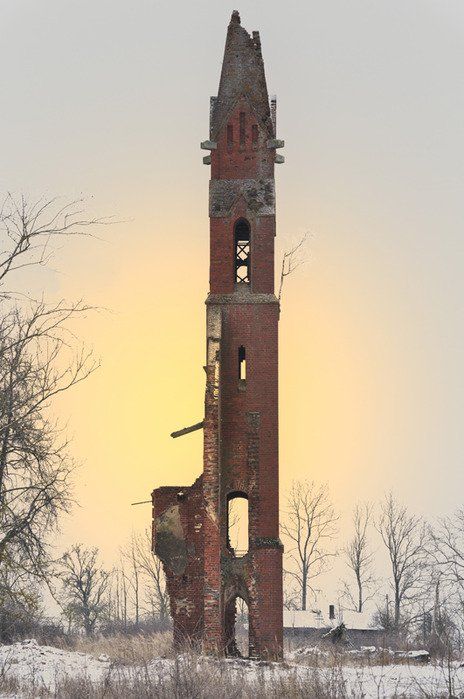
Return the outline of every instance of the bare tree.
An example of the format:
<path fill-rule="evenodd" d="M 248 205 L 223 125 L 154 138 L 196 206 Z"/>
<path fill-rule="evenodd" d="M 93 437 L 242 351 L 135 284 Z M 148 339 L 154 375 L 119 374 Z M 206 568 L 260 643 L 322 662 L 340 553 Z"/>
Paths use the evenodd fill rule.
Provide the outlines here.
<path fill-rule="evenodd" d="M 348 567 L 355 576 L 356 594 L 352 593 L 351 584 L 345 583 L 344 591 L 342 596 L 346 598 L 355 611 L 362 612 L 364 603 L 373 597 L 375 593 L 373 589 L 375 581 L 372 568 L 373 556 L 368 537 L 369 526 L 372 518 L 372 505 L 368 503 L 362 505 L 356 505 L 353 512 L 353 524 L 354 532 L 352 537 L 344 549 L 345 560 Z"/>
<path fill-rule="evenodd" d="M 163 622 L 169 617 L 169 599 L 166 587 L 164 574 L 161 561 L 158 557 L 154 555 L 151 545 L 151 532 L 147 529 L 142 533 L 134 535 L 132 540 L 134 565 L 138 568 L 143 586 L 143 595 L 145 611 L 153 617 L 157 617 Z"/>
<path fill-rule="evenodd" d="M 410 514 L 407 509 L 396 500 L 390 492 L 385 498 L 381 506 L 381 513 L 377 527 L 388 553 L 391 570 L 391 586 L 393 593 L 393 601 L 394 607 L 393 624 L 396 631 L 400 629 L 401 623 L 408 620 L 401 618 L 406 606 L 410 606 L 419 599 L 421 577 L 426 560 L 426 532 L 424 524 L 421 518 Z"/>
<path fill-rule="evenodd" d="M 58 565 L 58 573 L 62 583 L 61 605 L 66 616 L 73 624 L 83 628 L 88 636 L 93 634 L 98 623 L 102 620 L 108 609 L 108 600 L 107 596 L 110 580 L 110 573 L 102 568 L 98 560 L 99 551 L 97 547 L 86 548 L 81 544 L 75 544 L 61 558 Z"/>
<path fill-rule="evenodd" d="M 430 538 L 430 553 L 433 558 L 436 583 L 434 622 L 443 627 L 442 619 L 443 615 L 440 611 L 445 602 L 439 598 L 439 591 L 442 598 L 446 598 L 448 607 L 454 607 L 456 622 L 460 622 L 463 632 L 464 620 L 464 507 L 456 511 L 453 515 L 441 518 L 438 522 L 437 526 L 429 530 Z"/>
<path fill-rule="evenodd" d="M 121 556 L 122 562 L 121 569 L 121 573 L 127 584 L 134 614 L 134 621 L 136 626 L 139 626 L 140 616 L 141 577 L 141 570 L 138 559 L 138 537 L 133 533 L 127 546 L 121 549 Z"/>
<path fill-rule="evenodd" d="M 281 302 L 284 282 L 285 278 L 291 274 L 300 266 L 307 261 L 301 256 L 307 239 L 307 234 L 305 233 L 298 243 L 289 250 L 284 252 L 282 262 L 278 298 Z"/>
<path fill-rule="evenodd" d="M 10 643 L 20 635 L 30 633 L 35 624 L 39 624 L 42 614 L 41 597 L 37 580 L 27 572 L 27 567 L 19 565 L 17 560 L 11 562 L 4 558 L 0 566 L 0 642 Z"/>
<path fill-rule="evenodd" d="M 125 568 L 125 562 L 121 554 L 120 560 L 118 565 L 114 567 L 111 577 L 111 582 L 108 591 L 108 619 L 113 622 L 116 622 L 118 626 L 127 629 L 130 618 L 128 584 L 128 579 Z"/>
<path fill-rule="evenodd" d="M 14 307 L 0 321 L 0 563 L 5 556 L 10 562 L 14 559 L 28 565 L 31 572 L 37 573 L 46 558 L 46 539 L 44 532 L 52 533 L 61 512 L 68 510 L 70 503 L 70 476 L 73 464 L 68 452 L 68 443 L 57 424 L 48 417 L 48 409 L 54 397 L 85 379 L 94 371 L 97 365 L 90 352 L 82 350 L 75 355 L 70 348 L 70 335 L 65 325 L 71 316 L 84 313 L 88 309 L 83 304 L 47 306 L 42 302 L 32 302 L 26 312 Z"/>
<path fill-rule="evenodd" d="M 330 549 L 330 543 L 336 534 L 338 517 L 330 500 L 326 486 L 306 481 L 294 481 L 288 496 L 284 522 L 281 526 L 282 533 L 288 540 L 291 545 L 286 557 L 291 567 L 285 572 L 295 580 L 301 597 L 301 609 L 306 610 L 308 593 L 311 588 L 311 581 L 323 572 L 327 565 L 329 558 L 336 553 Z"/>
<path fill-rule="evenodd" d="M 436 528 L 430 530 L 430 534 L 434 545 L 432 549 L 436 563 L 445 578 L 451 581 L 464 592 L 464 509 L 459 509 L 454 515 L 446 517 L 440 519 Z"/>
<path fill-rule="evenodd" d="M 0 206 L 0 300 L 2 304 L 0 318 L 0 568 L 7 566 L 12 573 L 8 579 L 16 582 L 24 575 L 41 575 L 48 558 L 47 541 L 56 526 L 60 513 L 67 511 L 71 503 L 70 475 L 73 467 L 67 440 L 56 421 L 51 419 L 49 409 L 55 397 L 84 380 L 96 369 L 98 363 L 83 349 L 72 350 L 76 340 L 70 328 L 71 321 L 86 314 L 90 307 L 81 302 L 67 304 L 62 301 L 50 306 L 43 300 L 35 301 L 13 291 L 11 285 L 19 273 L 32 266 L 46 265 L 54 251 L 52 240 L 89 232 L 92 225 L 105 223 L 104 219 L 84 219 L 80 201 L 60 205 L 57 200 L 42 200 L 29 204 L 23 196 L 17 200 L 8 194 Z"/>

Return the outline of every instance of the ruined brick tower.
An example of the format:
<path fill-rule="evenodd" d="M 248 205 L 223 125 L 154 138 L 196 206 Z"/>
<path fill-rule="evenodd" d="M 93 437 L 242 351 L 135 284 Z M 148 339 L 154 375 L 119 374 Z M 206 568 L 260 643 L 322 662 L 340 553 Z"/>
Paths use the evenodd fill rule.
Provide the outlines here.
<path fill-rule="evenodd" d="M 210 226 L 210 291 L 206 301 L 207 325 L 205 414 L 203 422 L 174 435 L 204 428 L 204 472 L 191 487 L 160 487 L 153 492 L 153 548 L 164 564 L 176 638 L 197 640 L 206 651 L 236 653 L 235 634 L 236 600 L 240 597 L 249 607 L 249 656 L 274 659 L 282 657 L 282 547 L 279 537 L 278 497 L 278 334 L 279 304 L 274 292 L 275 191 L 274 182 L 274 163 L 284 161 L 275 151 L 284 144 L 276 139 L 276 100 L 269 101 L 258 31 L 251 35 L 241 26 L 238 12 L 234 11 L 229 23 L 218 96 L 211 99 L 210 138 L 201 145 L 212 153 L 203 159 L 211 168 L 209 204 Z M 230 537 L 232 505 L 239 500 L 248 503 L 248 547 L 238 551 Z"/>

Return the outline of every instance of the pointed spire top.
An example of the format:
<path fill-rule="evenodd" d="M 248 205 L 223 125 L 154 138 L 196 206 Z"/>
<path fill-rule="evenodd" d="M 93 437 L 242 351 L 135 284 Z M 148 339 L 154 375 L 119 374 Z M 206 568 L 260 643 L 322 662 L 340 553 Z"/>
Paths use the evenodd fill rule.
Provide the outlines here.
<path fill-rule="evenodd" d="M 254 109 L 260 126 L 268 131 L 270 137 L 274 136 L 261 49 L 259 32 L 254 31 L 252 37 L 241 25 L 239 12 L 234 10 L 229 24 L 219 87 L 218 96 L 214 103 L 211 125 L 211 139 L 215 140 L 225 121 L 238 100 L 242 97 L 246 98 Z"/>

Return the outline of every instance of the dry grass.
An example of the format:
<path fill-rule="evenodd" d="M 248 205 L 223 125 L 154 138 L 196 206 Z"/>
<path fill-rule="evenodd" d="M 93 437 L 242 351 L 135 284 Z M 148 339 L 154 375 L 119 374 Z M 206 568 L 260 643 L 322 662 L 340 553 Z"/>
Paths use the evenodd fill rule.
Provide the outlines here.
<path fill-rule="evenodd" d="M 0 683 L 0 695 L 25 699 L 222 699 L 358 699 L 362 697 L 372 699 L 410 699 L 414 696 L 426 699 L 441 699 L 463 697 L 462 693 L 449 693 L 432 686 L 417 686 L 415 692 L 400 690 L 398 686 L 385 693 L 380 682 L 377 689 L 366 694 L 361 683 L 348 689 L 342 670 L 338 668 L 325 669 L 311 668 L 303 679 L 295 674 L 285 675 L 274 673 L 257 673 L 252 679 L 244 672 L 231 672 L 225 663 L 203 664 L 198 665 L 198 659 L 192 655 L 190 659 L 183 658 L 183 662 L 174 662 L 165 675 L 150 672 L 148 664 L 129 673 L 125 667 L 113 668 L 101 681 L 93 682 L 88 678 L 67 677 L 57 682 L 53 690 L 49 690 L 42 686 L 22 686 L 12 681 Z"/>
<path fill-rule="evenodd" d="M 354 699 L 355 695 L 346 693 L 343 681 L 335 672 L 329 677 L 321 677 L 316 669 L 305 681 L 294 676 L 286 677 L 275 675 L 268 677 L 258 675 L 253 681 L 246 678 L 245 673 L 230 672 L 224 663 L 209 664 L 199 668 L 197 663 L 198 659 L 192 654 L 188 661 L 183 655 L 183 662 L 174 663 L 168 675 L 161 677 L 152 674 L 147 666 L 139 668 L 137 672 L 127 675 L 121 667 L 119 671 L 113 669 L 103 681 L 96 683 L 86 678 L 67 678 L 58 682 L 52 692 L 42 687 L 21 688 L 21 693 L 13 695 L 22 699 L 194 699 L 280 699 L 284 698 L 293 699 Z"/>
<path fill-rule="evenodd" d="M 74 650 L 78 652 L 86 653 L 97 657 L 103 654 L 107 656 L 111 662 L 117 665 L 139 665 L 150 662 L 154 657 L 173 658 L 175 654 L 172 645 L 172 631 L 165 631 L 148 634 L 129 635 L 117 634 L 110 636 L 98 636 L 91 637 L 75 636 L 70 639 L 53 641 L 52 645 L 67 650 Z"/>

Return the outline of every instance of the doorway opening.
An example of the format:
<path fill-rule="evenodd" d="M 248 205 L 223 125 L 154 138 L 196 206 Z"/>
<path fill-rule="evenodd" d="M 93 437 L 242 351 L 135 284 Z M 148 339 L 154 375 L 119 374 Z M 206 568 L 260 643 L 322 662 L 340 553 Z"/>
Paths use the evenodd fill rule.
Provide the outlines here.
<path fill-rule="evenodd" d="M 249 625 L 249 614 L 247 602 L 241 596 L 237 595 L 229 601 L 225 611 L 226 617 L 226 655 L 229 657 L 237 657 L 248 658 L 250 654 Z"/>

